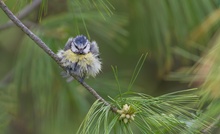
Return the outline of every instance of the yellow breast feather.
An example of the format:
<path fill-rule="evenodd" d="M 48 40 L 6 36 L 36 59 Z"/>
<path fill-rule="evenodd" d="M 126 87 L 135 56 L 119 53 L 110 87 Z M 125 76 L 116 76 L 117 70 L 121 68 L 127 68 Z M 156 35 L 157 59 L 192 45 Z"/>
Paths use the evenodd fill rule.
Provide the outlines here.
<path fill-rule="evenodd" d="M 74 73 L 78 75 L 79 76 L 83 76 L 85 72 L 87 75 L 88 76 L 92 76 L 94 77 L 100 72 L 101 68 L 101 63 L 99 59 L 95 57 L 96 56 L 91 53 L 89 53 L 82 55 L 76 54 L 71 51 L 72 50 L 63 51 L 65 50 L 59 50 L 57 54 L 59 58 L 63 59 L 61 61 L 64 67 L 65 66 L 72 66 L 72 64 L 77 64 L 78 70 L 77 69 Z"/>
<path fill-rule="evenodd" d="M 68 51 L 65 51 L 63 55 L 65 58 L 66 59 L 70 60 L 68 61 L 75 63 L 73 62 L 78 62 L 78 64 L 80 64 L 82 66 L 86 67 L 87 65 L 91 65 L 91 63 L 95 60 L 93 55 L 91 54 L 93 53 L 89 53 L 84 55 L 79 55 L 74 53 L 70 50 L 66 50 Z"/>

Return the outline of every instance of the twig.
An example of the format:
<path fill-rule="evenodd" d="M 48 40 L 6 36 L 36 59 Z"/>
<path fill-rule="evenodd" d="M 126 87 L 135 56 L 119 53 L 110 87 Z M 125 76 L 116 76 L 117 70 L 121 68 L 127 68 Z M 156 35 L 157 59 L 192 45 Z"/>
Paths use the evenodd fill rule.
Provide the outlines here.
<path fill-rule="evenodd" d="M 35 9 L 39 6 L 42 1 L 43 0 L 33 0 L 33 2 L 26 6 L 26 7 L 16 14 L 17 18 L 20 20 L 24 18 L 28 15 Z M 14 25 L 14 24 L 10 19 L 7 23 L 0 26 L 0 30 L 3 30 L 8 28 Z"/>
<path fill-rule="evenodd" d="M 11 81 L 13 74 L 14 74 L 13 70 L 10 70 L 0 81 L 0 83 L 5 84 Z"/>
<path fill-rule="evenodd" d="M 208 133 L 209 133 L 210 130 L 219 123 L 220 119 L 220 115 L 218 115 L 213 123 L 212 123 L 204 129 L 201 131 L 201 132 L 205 134 Z"/>
<path fill-rule="evenodd" d="M 8 8 L 4 3 L 2 0 L 0 0 L 0 6 L 1 8 L 10 19 L 25 33 L 41 48 L 54 60 L 55 60 L 57 64 L 65 70 L 65 68 L 60 61 L 60 60 L 57 56 L 42 40 L 32 32 L 16 17 Z M 110 106 L 110 104 L 99 95 L 94 89 L 84 82 L 80 82 L 80 80 L 76 75 L 72 74 L 70 75 L 73 77 L 84 87 L 97 99 L 105 104 L 106 106 Z M 117 111 L 117 108 L 111 106 L 112 111 L 115 112 Z"/>
<path fill-rule="evenodd" d="M 6 29 L 14 25 L 14 24 L 11 20 L 10 22 L 0 26 L 0 32 L 1 32 Z M 37 25 L 36 23 L 29 21 L 25 20 L 24 22 L 23 20 L 23 24 L 27 27 L 29 28 Z"/>

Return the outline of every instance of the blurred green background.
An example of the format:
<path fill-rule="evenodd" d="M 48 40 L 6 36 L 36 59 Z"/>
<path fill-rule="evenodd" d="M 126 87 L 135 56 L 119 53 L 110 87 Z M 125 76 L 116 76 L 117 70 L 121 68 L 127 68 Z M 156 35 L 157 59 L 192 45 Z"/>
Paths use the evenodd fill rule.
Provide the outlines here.
<path fill-rule="evenodd" d="M 202 0 L 198 1 L 192 0 L 141 0 L 137 1 L 133 0 L 128 1 L 124 0 L 95 0 L 91 1 L 87 0 L 78 1 L 68 0 L 44 0 L 39 6 L 21 20 L 35 33 L 55 52 L 62 48 L 69 37 L 74 37 L 80 34 L 84 34 L 91 40 L 96 40 L 99 46 L 103 65 L 102 72 L 97 77 L 86 80 L 101 95 L 108 100 L 108 96 L 115 97 L 119 93 L 111 66 L 117 66 L 119 81 L 123 91 L 126 91 L 135 67 L 139 59 L 142 54 L 148 53 L 147 58 L 135 83 L 132 90 L 156 96 L 169 92 L 181 90 L 202 85 L 204 81 L 210 81 L 207 77 L 213 74 L 218 75 L 218 63 L 219 45 L 218 36 L 219 38 L 220 11 L 219 7 L 220 1 L 216 0 Z M 67 83 L 60 75 L 61 70 L 53 60 L 47 55 L 17 27 L 13 26 L 6 28 L 2 28 L 9 20 L 1 10 L 0 15 L 0 109 L 0 129 L 1 133 L 26 134 L 32 133 L 51 134 L 64 134 L 75 133 L 82 120 L 95 98 L 76 82 Z M 5 2 L 15 15 L 32 1 L 27 0 L 9 0 Z M 210 83 L 204 87 L 207 89 L 215 87 L 211 94 L 218 98 L 218 80 L 214 76 L 215 83 Z M 200 64 L 203 58 L 206 64 Z"/>

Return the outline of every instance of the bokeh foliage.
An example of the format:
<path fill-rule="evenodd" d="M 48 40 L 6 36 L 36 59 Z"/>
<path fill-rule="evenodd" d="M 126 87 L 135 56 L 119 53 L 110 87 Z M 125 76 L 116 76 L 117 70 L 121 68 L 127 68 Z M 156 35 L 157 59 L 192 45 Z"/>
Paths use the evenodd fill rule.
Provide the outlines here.
<path fill-rule="evenodd" d="M 54 52 L 63 47 L 68 38 L 80 34 L 85 34 L 92 40 L 96 40 L 100 47 L 101 55 L 103 62 L 103 72 L 95 79 L 90 79 L 86 81 L 99 92 L 104 98 L 108 99 L 108 96 L 116 96 L 119 92 L 111 69 L 111 65 L 118 67 L 118 77 L 122 91 L 125 91 L 130 79 L 135 66 L 141 54 L 147 52 L 148 56 L 139 76 L 136 80 L 132 90 L 146 93 L 156 95 L 169 91 L 174 91 L 188 88 L 186 85 L 194 78 L 200 77 L 199 72 L 204 72 L 203 80 L 196 80 L 191 86 L 201 87 L 202 91 L 207 91 L 210 93 L 204 97 L 204 105 L 208 99 L 211 103 L 214 94 L 215 101 L 205 108 L 206 114 L 214 117 L 218 116 L 218 82 L 218 60 L 219 46 L 218 35 L 219 17 L 219 1 L 215 0 L 202 0 L 198 1 L 188 0 L 154 0 L 129 1 L 123 0 L 119 1 L 113 0 L 109 1 L 105 0 L 75 0 L 51 0 L 53 1 L 43 0 L 42 4 L 39 8 L 24 19 L 33 22 L 31 30 L 41 37 Z M 55 133 L 72 133 L 76 132 L 84 116 L 95 99 L 76 82 L 68 83 L 58 74 L 61 70 L 49 57 L 19 30 L 15 27 L 5 30 L 0 30 L 0 59 L 1 65 L 0 74 L 1 78 L 0 85 L 1 92 L 0 97 L 0 122 L 3 122 L 0 129 L 2 133 Z M 5 2 L 15 14 L 31 1 L 29 0 L 13 0 Z M 6 23 L 9 19 L 0 11 L 0 24 Z M 182 79 L 186 84 L 179 83 Z M 204 56 L 205 60 L 200 58 Z M 207 119 L 205 115 L 203 119 Z M 196 64 L 196 70 L 194 64 Z"/>

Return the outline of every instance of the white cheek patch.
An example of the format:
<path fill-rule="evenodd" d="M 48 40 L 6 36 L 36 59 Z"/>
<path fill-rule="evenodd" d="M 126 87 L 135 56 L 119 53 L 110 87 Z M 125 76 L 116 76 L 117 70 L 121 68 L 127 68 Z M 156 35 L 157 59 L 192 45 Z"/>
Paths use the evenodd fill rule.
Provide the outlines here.
<path fill-rule="evenodd" d="M 78 52 L 78 49 L 74 46 L 76 45 L 72 45 L 71 48 L 72 51 L 74 52 Z"/>
<path fill-rule="evenodd" d="M 84 53 L 89 53 L 90 51 L 90 44 L 87 44 L 86 48 L 84 49 Z"/>

